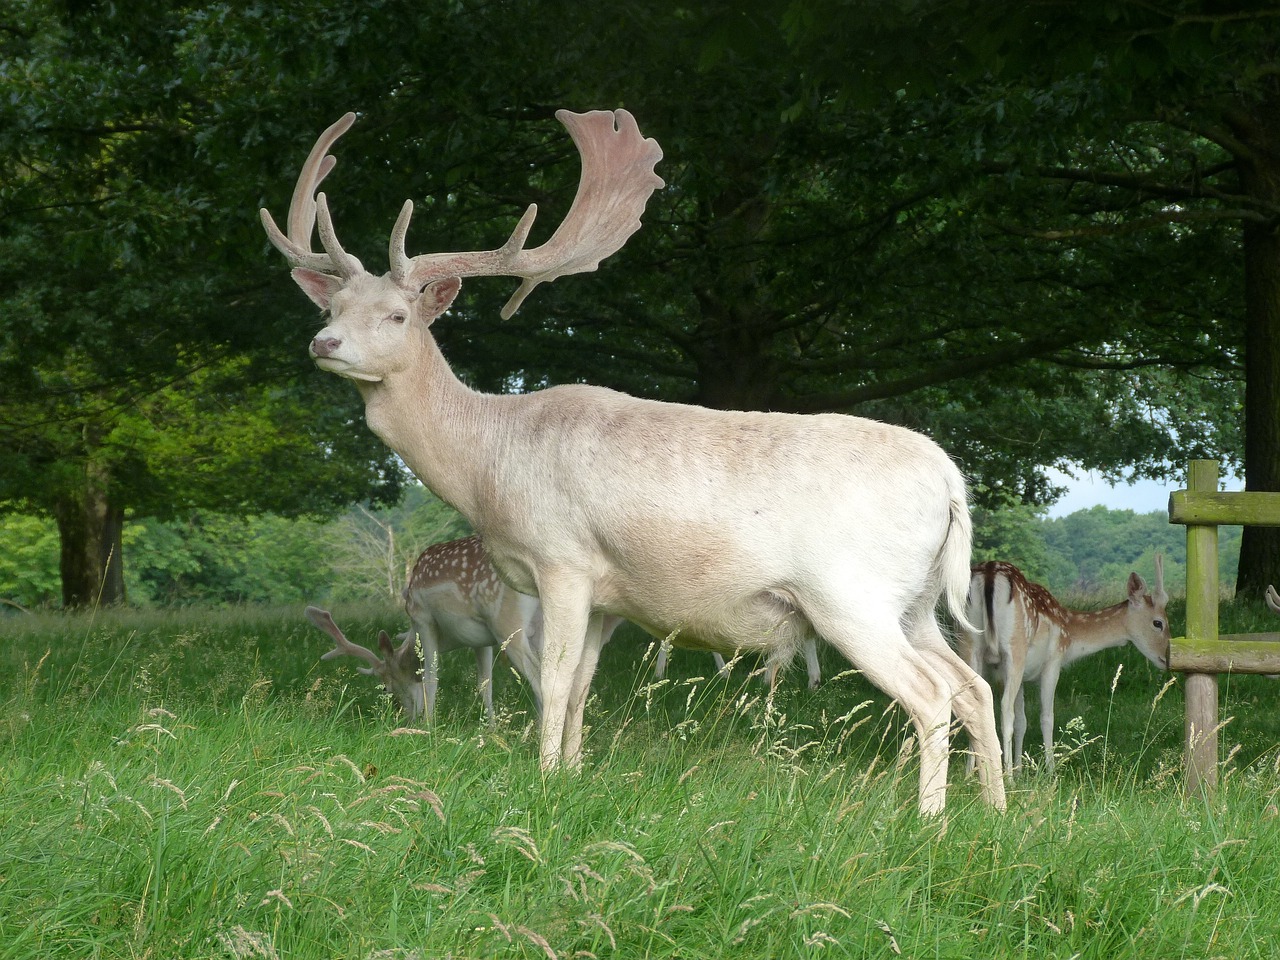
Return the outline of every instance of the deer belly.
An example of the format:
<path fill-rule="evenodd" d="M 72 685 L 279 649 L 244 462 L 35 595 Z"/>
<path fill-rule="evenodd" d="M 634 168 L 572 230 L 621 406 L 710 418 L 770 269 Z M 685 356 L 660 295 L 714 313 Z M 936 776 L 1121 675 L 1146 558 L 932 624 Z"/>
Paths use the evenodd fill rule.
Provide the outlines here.
<path fill-rule="evenodd" d="M 728 654 L 798 648 L 802 640 L 810 634 L 812 627 L 786 596 L 767 589 L 747 597 L 724 600 L 718 603 L 679 604 L 671 601 L 679 598 L 652 599 L 641 605 L 627 605 L 630 612 L 618 613 L 639 624 L 654 637 L 670 640 L 676 646 Z"/>
<path fill-rule="evenodd" d="M 1054 645 L 1050 643 L 1039 643 L 1031 646 L 1027 651 L 1024 665 L 1023 676 L 1024 681 L 1035 681 L 1040 679 L 1048 660 L 1050 651 Z"/>
<path fill-rule="evenodd" d="M 478 648 L 495 645 L 496 641 L 488 626 L 482 621 L 473 617 L 456 616 L 445 613 L 437 615 L 435 619 L 440 640 L 439 645 L 442 650 L 454 649 L 463 647 Z"/>

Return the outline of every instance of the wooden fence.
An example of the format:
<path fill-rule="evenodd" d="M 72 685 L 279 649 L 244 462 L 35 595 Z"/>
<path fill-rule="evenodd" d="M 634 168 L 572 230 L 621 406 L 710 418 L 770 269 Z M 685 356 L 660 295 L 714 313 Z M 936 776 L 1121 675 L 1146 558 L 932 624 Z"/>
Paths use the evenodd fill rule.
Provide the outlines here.
<path fill-rule="evenodd" d="M 1186 636 L 1172 639 L 1169 669 L 1185 673 L 1185 749 L 1188 791 L 1212 790 L 1216 786 L 1218 769 L 1218 673 L 1280 674 L 1280 632 L 1228 635 L 1219 635 L 1218 607 L 1220 594 L 1218 562 L 1218 525 L 1280 526 L 1280 493 L 1218 491 L 1218 464 L 1214 461 L 1190 461 L 1187 490 L 1172 493 L 1169 506 L 1170 523 L 1187 525 L 1187 587 Z"/>

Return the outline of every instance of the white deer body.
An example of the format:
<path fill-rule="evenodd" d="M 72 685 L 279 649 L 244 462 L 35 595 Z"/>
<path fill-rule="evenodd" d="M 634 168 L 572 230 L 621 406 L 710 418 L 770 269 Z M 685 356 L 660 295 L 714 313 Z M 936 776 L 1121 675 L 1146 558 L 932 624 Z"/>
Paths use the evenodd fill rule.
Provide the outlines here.
<path fill-rule="evenodd" d="M 961 631 L 960 652 L 975 670 L 996 676 L 1002 686 L 1001 718 L 1004 770 L 1011 777 L 1020 764 L 1026 726 L 1024 683 L 1040 681 L 1041 728 L 1047 772 L 1054 772 L 1054 697 L 1060 673 L 1066 665 L 1097 652 L 1131 643 L 1159 668 L 1168 669 L 1170 637 L 1166 608 L 1168 597 L 1164 590 L 1162 556 L 1156 555 L 1157 583 L 1151 594 L 1141 576 L 1131 572 L 1127 585 L 1127 600 L 1098 611 L 1073 611 L 1060 604 L 1045 587 L 1030 581 L 1014 565 L 993 560 L 973 567 L 966 616 L 977 632 Z"/>
<path fill-rule="evenodd" d="M 630 619 L 658 637 L 677 632 L 682 642 L 727 654 L 741 650 L 786 663 L 810 636 L 822 637 L 908 712 L 920 743 L 920 809 L 939 813 L 945 798 L 949 722 L 953 711 L 974 738 L 986 800 L 1004 808 L 991 690 L 946 644 L 934 610 L 942 593 L 962 619 L 971 539 L 965 484 L 957 468 L 934 442 L 909 430 L 851 416 L 720 411 L 643 399 L 592 386 L 568 385 L 523 395 L 493 396 L 472 392 L 451 373 L 428 328 L 453 300 L 463 275 L 500 272 L 526 277 L 518 297 L 549 272 L 543 251 L 592 230 L 593 254 L 560 273 L 592 268 L 629 236 L 657 179 L 651 168 L 661 154 L 621 110 L 614 116 L 559 114 L 583 148 L 584 178 L 570 215 L 544 247 L 521 254 L 528 215 L 505 248 L 484 254 L 440 254 L 406 260 L 402 251 L 405 214 L 393 232 L 391 276 L 372 278 L 337 245 L 322 194 L 317 206 L 326 254 L 311 254 L 308 210 L 291 211 L 289 238 L 268 226 L 274 242 L 295 265 L 294 278 L 330 315 L 311 347 L 318 366 L 353 379 L 365 400 L 368 425 L 440 496 L 471 520 L 504 582 L 539 599 L 543 610 L 541 759 L 544 767 L 581 762 L 582 712 L 601 645 L 606 614 Z M 313 192 L 337 124 L 318 143 L 295 191 L 295 204 Z M 596 211 L 591 198 L 617 192 L 622 212 Z M 609 159 L 618 151 L 643 153 L 642 161 Z M 591 178 L 625 181 L 614 192 Z M 631 137 L 626 151 L 609 138 Z M 488 256 L 517 266 L 492 267 Z"/>

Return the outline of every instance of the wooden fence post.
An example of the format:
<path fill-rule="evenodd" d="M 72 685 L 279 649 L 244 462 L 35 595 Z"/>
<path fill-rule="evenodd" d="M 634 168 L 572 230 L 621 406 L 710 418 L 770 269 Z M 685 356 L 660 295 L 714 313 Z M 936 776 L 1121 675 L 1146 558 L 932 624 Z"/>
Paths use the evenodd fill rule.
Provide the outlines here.
<path fill-rule="evenodd" d="M 1218 687 L 1216 673 L 1187 673 L 1185 689 L 1185 760 L 1187 768 L 1187 792 L 1193 794 L 1216 788 L 1218 767 Z M 1216 642 L 1219 636 L 1218 603 L 1220 592 L 1218 566 L 1218 528 L 1216 524 L 1187 524 L 1187 587 L 1186 632 L 1188 639 Z M 1188 490 L 1195 492 L 1216 492 L 1218 488 L 1218 462 L 1197 460 L 1189 464 Z"/>

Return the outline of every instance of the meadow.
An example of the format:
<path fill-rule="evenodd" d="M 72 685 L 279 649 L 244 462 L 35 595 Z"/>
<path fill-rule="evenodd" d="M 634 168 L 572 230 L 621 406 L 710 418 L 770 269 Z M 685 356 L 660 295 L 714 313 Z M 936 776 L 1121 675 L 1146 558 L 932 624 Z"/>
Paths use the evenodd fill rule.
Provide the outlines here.
<path fill-rule="evenodd" d="M 714 678 L 709 656 L 677 651 L 666 681 L 652 680 L 652 644 L 625 629 L 605 651 L 588 711 L 588 762 L 581 772 L 543 776 L 538 767 L 531 698 L 508 669 L 498 671 L 498 724 L 484 725 L 468 654 L 446 656 L 436 724 L 408 727 L 351 661 L 319 662 L 329 642 L 292 608 L 193 609 L 6 617 L 0 630 L 0 958 L 330 958 L 817 957 L 1269 958 L 1275 953 L 1280 873 L 1280 682 L 1253 676 L 1222 680 L 1222 785 L 1214 796 L 1183 795 L 1181 678 L 1161 674 L 1132 649 L 1106 652 L 1068 669 L 1058 689 L 1059 771 L 1052 779 L 1031 766 L 1013 786 L 1006 815 L 985 809 L 954 755 L 946 817 L 924 820 L 915 813 L 917 776 L 904 714 L 824 649 L 822 688 L 806 691 L 801 668 L 787 672 L 771 700 L 743 662 L 728 681 Z M 350 637 L 369 643 L 376 628 L 403 629 L 396 609 L 352 606 L 334 610 Z M 1224 605 L 1223 630 L 1262 630 L 1272 615 L 1259 606 Z M 1039 735 L 1028 731 L 1030 755 L 1040 755 Z"/>

